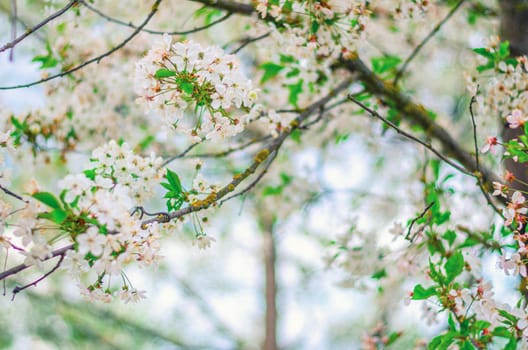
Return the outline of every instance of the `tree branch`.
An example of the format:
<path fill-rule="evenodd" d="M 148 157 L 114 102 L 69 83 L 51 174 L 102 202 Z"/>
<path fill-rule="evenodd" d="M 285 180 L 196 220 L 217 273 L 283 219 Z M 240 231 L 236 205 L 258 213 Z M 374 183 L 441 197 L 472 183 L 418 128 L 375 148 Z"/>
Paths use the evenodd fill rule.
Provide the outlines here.
<path fill-rule="evenodd" d="M 240 191 L 220 201 L 218 205 L 219 207 L 225 202 L 236 197 L 243 195 L 248 192 L 254 187 L 255 187 L 258 182 L 264 177 L 275 158 L 276 158 L 278 150 L 275 150 L 269 158 L 264 168 L 254 180 L 243 189 Z"/>
<path fill-rule="evenodd" d="M 32 265 L 21 264 L 12 268 L 1 273 L 0 274 L 0 280 L 2 280 L 8 277 L 26 269 L 32 266 Z M 46 261 L 55 257 L 59 256 L 63 256 L 69 250 L 73 249 L 74 244 L 70 244 L 70 245 L 65 246 L 55 250 L 47 257 L 41 261 Z"/>
<path fill-rule="evenodd" d="M 60 17 L 63 14 L 78 3 L 78 0 L 74 0 L 69 3 L 63 8 L 48 17 L 35 26 L 25 31 L 24 34 L 0 47 L 0 53 L 10 48 L 12 48 L 16 45 L 34 32 L 38 30 L 45 25 L 56 18 Z"/>
<path fill-rule="evenodd" d="M 25 203 L 29 203 L 30 202 L 24 199 L 19 195 L 6 188 L 1 185 L 0 186 L 0 190 L 1 190 L 6 194 L 15 198 Z"/>
<path fill-rule="evenodd" d="M 419 139 L 413 135 L 403 130 L 394 124 L 394 123 L 380 115 L 378 112 L 371 109 L 353 97 L 349 95 L 349 99 L 371 115 L 372 116 L 380 120 L 387 125 L 393 129 L 398 133 L 411 140 L 423 146 L 429 150 L 442 160 L 454 168 L 462 173 L 470 176 L 475 177 L 475 175 L 469 172 L 465 169 L 459 165 L 453 162 L 429 144 Z"/>
<path fill-rule="evenodd" d="M 62 254 L 59 254 L 60 258 L 52 269 L 36 280 L 21 287 L 17 286 L 13 289 L 13 293 L 12 300 L 13 301 L 17 294 L 22 291 L 32 286 L 35 286 L 44 279 L 49 276 L 53 273 L 59 268 L 63 261 L 65 256 L 66 251 L 63 251 Z"/>
<path fill-rule="evenodd" d="M 160 35 L 166 34 L 171 35 L 184 35 L 193 33 L 201 31 L 209 28 L 228 19 L 233 13 L 227 13 L 227 14 L 216 20 L 206 25 L 194 28 L 189 30 L 168 32 L 166 31 L 153 30 L 145 28 L 141 29 L 141 31 L 151 34 Z M 86 8 L 95 13 L 101 17 L 112 23 L 118 24 L 124 26 L 135 29 L 139 28 L 130 22 L 126 22 L 112 17 L 107 15 L 98 9 L 83 0 L 79 0 Z"/>
<path fill-rule="evenodd" d="M 261 163 L 265 161 L 271 153 L 277 152 L 284 141 L 299 125 L 313 113 L 330 101 L 351 84 L 352 78 L 347 78 L 326 96 L 322 98 L 307 108 L 290 124 L 290 128 L 284 131 L 267 146 L 260 150 L 255 157 L 254 162 L 241 174 L 235 175 L 232 181 L 226 185 L 216 193 L 211 194 L 205 199 L 197 204 L 189 206 L 174 212 L 168 213 L 161 212 L 155 213 L 153 218 L 142 221 L 142 227 L 146 227 L 150 223 L 165 223 L 188 214 L 206 209 L 218 203 L 218 201 L 230 193 L 247 178 L 254 173 Z M 0 281 L 30 267 L 32 265 L 20 264 L 10 269 L 0 273 Z M 41 261 L 45 261 L 60 255 L 64 255 L 66 251 L 73 249 L 74 245 L 70 244 L 54 251 L 49 256 Z M 143 208 L 136 208 L 136 209 L 148 215 Z"/>
<path fill-rule="evenodd" d="M 16 85 L 12 86 L 0 86 L 0 90 L 8 90 L 29 87 L 40 84 L 44 82 L 68 75 L 89 65 L 95 62 L 99 63 L 105 57 L 109 56 L 123 47 L 135 37 L 146 25 L 151 19 L 157 11 L 158 7 L 162 0 L 156 0 L 152 6 L 150 12 L 146 18 L 143 22 L 134 32 L 118 45 L 105 53 L 91 59 L 66 71 L 56 74 L 40 80 L 25 84 Z"/>
<path fill-rule="evenodd" d="M 388 82 L 383 81 L 366 66 L 357 56 L 346 60 L 342 59 L 340 64 L 348 70 L 359 74 L 359 78 L 370 92 L 378 96 L 385 103 L 394 105 L 396 109 L 401 112 L 409 123 L 417 125 L 421 127 L 427 135 L 440 142 L 445 154 L 455 159 L 469 172 L 474 174 L 479 172 L 478 171 L 475 159 L 458 144 L 448 131 L 433 121 L 427 111 L 422 105 L 415 104 L 410 98 L 401 93 L 396 86 Z M 480 166 L 480 172 L 482 175 L 482 182 L 486 191 L 490 192 L 492 188 L 491 181 L 499 181 L 498 177 L 490 170 L 484 166 Z"/>
<path fill-rule="evenodd" d="M 494 210 L 498 214 L 503 217 L 502 211 L 495 205 L 492 198 L 489 193 L 485 189 L 483 182 L 482 184 L 482 179 L 480 166 L 479 155 L 479 151 L 477 137 L 477 127 L 473 110 L 473 104 L 476 103 L 476 96 L 472 96 L 469 106 L 469 110 L 473 128 L 473 138 L 475 153 L 475 159 L 477 171 L 476 173 L 477 175 L 478 184 L 485 198 L 488 203 Z M 478 92 L 478 86 L 477 89 Z"/>
<path fill-rule="evenodd" d="M 385 103 L 392 102 L 399 111 L 406 116 L 406 119 L 412 124 L 421 126 L 430 137 L 440 142 L 444 151 L 462 164 L 466 170 L 473 173 L 478 172 L 475 159 L 459 145 L 457 141 L 443 128 L 432 120 L 423 106 L 414 103 L 411 99 L 400 92 L 395 85 L 382 80 L 368 68 L 362 60 L 357 56 L 347 59 L 341 59 L 340 62 L 336 63 L 335 67 L 341 66 L 352 72 L 359 72 L 359 78 L 370 92 L 380 97 Z M 251 6 L 233 1 L 221 0 L 192 0 L 214 8 L 227 9 L 231 12 L 243 15 L 250 15 L 257 11 Z M 487 193 L 492 191 L 492 181 L 499 181 L 499 179 L 492 171 L 485 167 L 481 166 L 479 171 L 482 175 L 482 184 Z"/>
<path fill-rule="evenodd" d="M 283 132 L 268 145 L 260 150 L 255 157 L 253 162 L 243 173 L 235 175 L 231 181 L 216 193 L 211 193 L 207 198 L 182 209 L 169 213 L 165 213 L 142 222 L 142 226 L 145 227 L 149 224 L 154 223 L 161 223 L 168 222 L 174 219 L 181 217 L 190 213 L 203 210 L 215 205 L 224 197 L 235 190 L 244 180 L 254 173 L 259 166 L 274 152 L 278 150 L 286 138 L 295 130 L 312 114 L 317 111 L 341 92 L 347 88 L 352 83 L 352 78 L 347 78 L 326 96 L 322 98 L 308 107 L 294 120 L 290 123 L 290 127 Z"/>

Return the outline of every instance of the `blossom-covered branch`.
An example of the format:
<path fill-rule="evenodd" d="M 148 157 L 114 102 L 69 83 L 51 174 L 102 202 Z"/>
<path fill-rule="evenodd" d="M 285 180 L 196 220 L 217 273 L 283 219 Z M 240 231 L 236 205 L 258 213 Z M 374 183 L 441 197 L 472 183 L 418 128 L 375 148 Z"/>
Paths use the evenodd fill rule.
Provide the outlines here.
<path fill-rule="evenodd" d="M 231 182 L 221 188 L 218 192 L 210 194 L 207 198 L 190 206 L 170 213 L 165 213 L 144 221 L 141 223 L 144 226 L 154 223 L 159 223 L 168 222 L 188 214 L 194 212 L 206 209 L 216 204 L 220 200 L 228 194 L 232 192 L 247 178 L 254 173 L 257 169 L 272 153 L 277 151 L 286 139 L 294 130 L 298 129 L 299 125 L 314 113 L 318 111 L 323 106 L 334 98 L 341 92 L 348 88 L 352 81 L 352 78 L 347 78 L 329 93 L 328 95 L 314 103 L 304 110 L 295 120 L 291 122 L 289 127 L 277 137 L 271 141 L 269 145 L 259 150 L 254 159 L 254 162 L 241 173 L 234 176 Z"/>

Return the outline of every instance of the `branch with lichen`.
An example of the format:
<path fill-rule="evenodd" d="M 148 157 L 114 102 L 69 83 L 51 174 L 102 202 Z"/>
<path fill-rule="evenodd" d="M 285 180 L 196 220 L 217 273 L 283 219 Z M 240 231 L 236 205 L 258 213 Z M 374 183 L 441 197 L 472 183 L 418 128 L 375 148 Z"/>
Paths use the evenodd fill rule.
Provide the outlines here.
<path fill-rule="evenodd" d="M 483 165 L 477 166 L 475 159 L 470 153 L 463 149 L 461 145 L 452 137 L 450 133 L 433 120 L 424 106 L 413 101 L 403 93 L 392 83 L 384 81 L 368 68 L 366 64 L 356 55 L 347 59 L 342 59 L 334 65 L 335 68 L 341 67 L 358 74 L 358 78 L 365 86 L 369 92 L 379 97 L 383 103 L 390 105 L 397 109 L 402 115 L 403 119 L 412 125 L 420 126 L 429 137 L 439 142 L 445 155 L 456 160 L 469 172 L 475 175 L 484 190 L 488 192 L 492 192 L 492 187 L 491 183 L 499 178 L 489 169 Z M 221 9 L 227 9 L 231 12 L 243 15 L 252 15 L 257 12 L 253 6 L 234 1 L 224 0 L 191 0 L 203 4 L 210 7 Z M 271 19 L 265 18 L 265 22 Z"/>
<path fill-rule="evenodd" d="M 152 213 L 153 217 L 142 221 L 141 225 L 145 229 L 149 224 L 158 223 L 166 223 L 194 212 L 204 210 L 216 205 L 225 197 L 236 189 L 243 181 L 249 177 L 269 158 L 271 154 L 276 154 L 286 139 L 293 131 L 298 129 L 301 124 L 314 113 L 319 110 L 338 95 L 349 87 L 352 82 L 352 77 L 346 79 L 328 94 L 305 109 L 290 123 L 290 127 L 283 131 L 278 137 L 274 139 L 267 145 L 257 152 L 252 163 L 241 173 L 235 174 L 230 182 L 223 187 L 217 192 L 213 192 L 203 200 L 195 201 L 189 206 L 171 213 L 161 212 Z M 0 280 L 16 274 L 32 266 L 31 265 L 21 264 L 0 273 Z M 42 261 L 46 261 L 55 257 L 64 255 L 69 250 L 74 248 L 74 244 L 70 244 L 53 251 Z M 143 208 L 135 208 L 144 214 L 149 215 Z M 264 177 L 260 175 L 259 180 Z M 270 166 L 270 162 L 265 165 Z M 233 196 L 229 198 L 234 198 L 237 196 Z M 256 185 L 256 182 L 251 184 Z"/>

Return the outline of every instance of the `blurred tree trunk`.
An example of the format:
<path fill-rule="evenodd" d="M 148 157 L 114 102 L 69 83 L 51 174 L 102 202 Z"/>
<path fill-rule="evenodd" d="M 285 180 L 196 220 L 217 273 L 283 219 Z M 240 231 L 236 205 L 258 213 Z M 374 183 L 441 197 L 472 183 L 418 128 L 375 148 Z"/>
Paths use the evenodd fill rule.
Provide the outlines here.
<path fill-rule="evenodd" d="M 510 43 L 510 48 L 512 56 L 520 56 L 528 54 L 528 0 L 499 0 L 500 10 L 500 34 L 502 40 L 508 40 Z M 503 161 L 506 169 L 522 182 L 515 182 L 515 188 L 528 192 L 528 186 L 524 185 L 528 183 L 528 168 L 526 163 L 524 164 L 517 163 L 510 159 Z M 504 143 L 524 133 L 523 128 L 511 129 L 503 121 L 502 138 Z M 519 288 L 525 297 L 525 303 L 528 303 L 528 278 L 522 278 Z M 523 230 L 525 233 L 526 226 Z"/>
<path fill-rule="evenodd" d="M 277 296 L 276 269 L 276 248 L 275 239 L 273 231 L 274 221 L 270 213 L 265 210 L 267 209 L 258 208 L 260 219 L 260 223 L 263 236 L 263 256 L 265 271 L 265 303 L 266 307 L 265 312 L 265 335 L 263 345 L 263 350 L 278 350 L 277 339 L 277 306 L 276 302 Z"/>

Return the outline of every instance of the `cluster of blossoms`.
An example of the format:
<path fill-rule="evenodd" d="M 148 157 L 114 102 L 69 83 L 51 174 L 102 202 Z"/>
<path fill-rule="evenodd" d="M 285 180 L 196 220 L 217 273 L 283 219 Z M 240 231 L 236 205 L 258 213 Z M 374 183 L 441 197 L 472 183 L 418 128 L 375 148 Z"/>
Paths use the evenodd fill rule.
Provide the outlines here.
<path fill-rule="evenodd" d="M 525 163 L 527 159 L 528 143 L 524 130 L 528 109 L 528 62 L 527 57 L 509 58 L 508 42 L 501 42 L 498 37 L 491 37 L 485 47 L 473 50 L 479 55 L 480 61 L 479 72 L 493 70 L 495 74 L 491 77 L 483 74 L 470 79 L 469 88 L 472 93 L 476 95 L 476 113 L 481 116 L 490 115 L 500 117 L 507 129 L 503 135 L 506 140 L 500 141 L 496 135 L 488 137 L 480 152 L 497 154 L 497 146 L 502 145 L 504 149 L 503 154 L 505 158 L 510 158 L 515 162 Z M 512 229 L 515 233 L 514 237 L 519 248 L 507 258 L 503 255 L 499 258 L 498 265 L 507 275 L 516 275 L 527 276 L 525 262 L 527 254 L 525 247 L 526 241 L 525 235 L 520 233 L 524 228 L 528 210 L 524 193 L 516 189 L 517 184 L 524 185 L 511 172 L 507 171 L 504 176 L 504 183 L 493 182 L 494 191 L 492 195 L 508 199 L 507 205 L 503 210 L 504 224 Z M 482 87 L 477 92 L 477 83 Z"/>
<path fill-rule="evenodd" d="M 239 63 L 233 55 L 227 55 L 219 48 L 214 46 L 204 47 L 192 41 L 172 43 L 171 37 L 165 35 L 162 41 L 156 44 L 141 61 L 136 64 L 135 88 L 140 97 L 138 101 L 145 105 L 147 111 L 154 111 L 160 113 L 164 120 L 178 130 L 190 136 L 197 142 L 204 137 L 208 139 L 221 139 L 235 135 L 242 131 L 247 123 L 256 117 L 255 101 L 257 97 L 257 92 L 243 75 Z"/>
<path fill-rule="evenodd" d="M 496 73 L 491 76 L 484 74 L 474 77 L 468 76 L 468 88 L 471 93 L 476 96 L 476 114 L 484 116 L 489 115 L 497 116 L 503 119 L 507 123 L 510 128 L 514 129 L 523 125 L 527 118 L 526 115 L 528 111 L 528 60 L 524 55 L 515 59 L 508 58 L 509 54 L 508 42 L 500 42 L 499 37 L 493 37 L 488 40 L 486 47 L 475 49 L 479 56 L 479 64 L 478 71 L 485 72 L 491 69 Z"/>
<path fill-rule="evenodd" d="M 109 301 L 114 296 L 118 296 L 126 302 L 139 300 L 144 294 L 135 289 L 125 277 L 121 289 L 116 291 L 110 284 L 111 276 L 124 275 L 123 268 L 133 262 L 143 267 L 159 261 L 159 251 L 160 225 L 155 223 L 144 226 L 138 217 L 131 215 L 131 209 L 149 197 L 164 174 L 160 169 L 161 159 L 154 156 L 142 157 L 134 154 L 126 144 L 120 145 L 112 141 L 93 151 L 91 159 L 94 167 L 80 174 L 66 176 L 59 184 L 62 191 L 59 199 L 50 193 L 42 192 L 36 187 L 29 191 L 36 200 L 30 201 L 20 213 L 18 219 L 21 224 L 12 232 L 22 243 L 22 248 L 18 247 L 26 257 L 25 264 L 42 266 L 42 261 L 50 257 L 56 237 L 51 238 L 47 237 L 44 220 L 52 221 L 64 233 L 60 236 L 73 240 L 75 248 L 66 252 L 62 266 L 81 282 L 83 273 L 93 282 L 87 287 L 82 287 L 86 295 L 91 299 Z"/>
<path fill-rule="evenodd" d="M 371 12 L 368 7 L 368 2 L 357 1 L 334 0 L 322 2 L 300 1 L 286 2 L 279 6 L 268 1 L 261 0 L 256 8 L 261 17 L 272 16 L 275 22 L 280 22 L 287 19 L 287 23 L 297 23 L 293 25 L 285 25 L 277 36 L 284 36 L 284 40 L 288 40 L 296 47 L 304 47 L 322 57 L 336 58 L 343 53 L 349 52 L 356 47 L 357 39 L 363 35 L 370 18 Z M 284 46 L 288 51 L 293 47 Z M 290 40 L 287 36 L 293 36 Z"/>
<path fill-rule="evenodd" d="M 504 306 L 499 307 L 493 298 L 494 294 L 491 283 L 480 280 L 478 284 L 473 288 L 471 289 L 466 288 L 450 290 L 448 299 L 452 304 L 452 309 L 457 316 L 462 317 L 469 317 L 474 316 L 481 320 L 489 322 L 494 326 L 498 326 L 500 319 L 498 310 Z"/>

